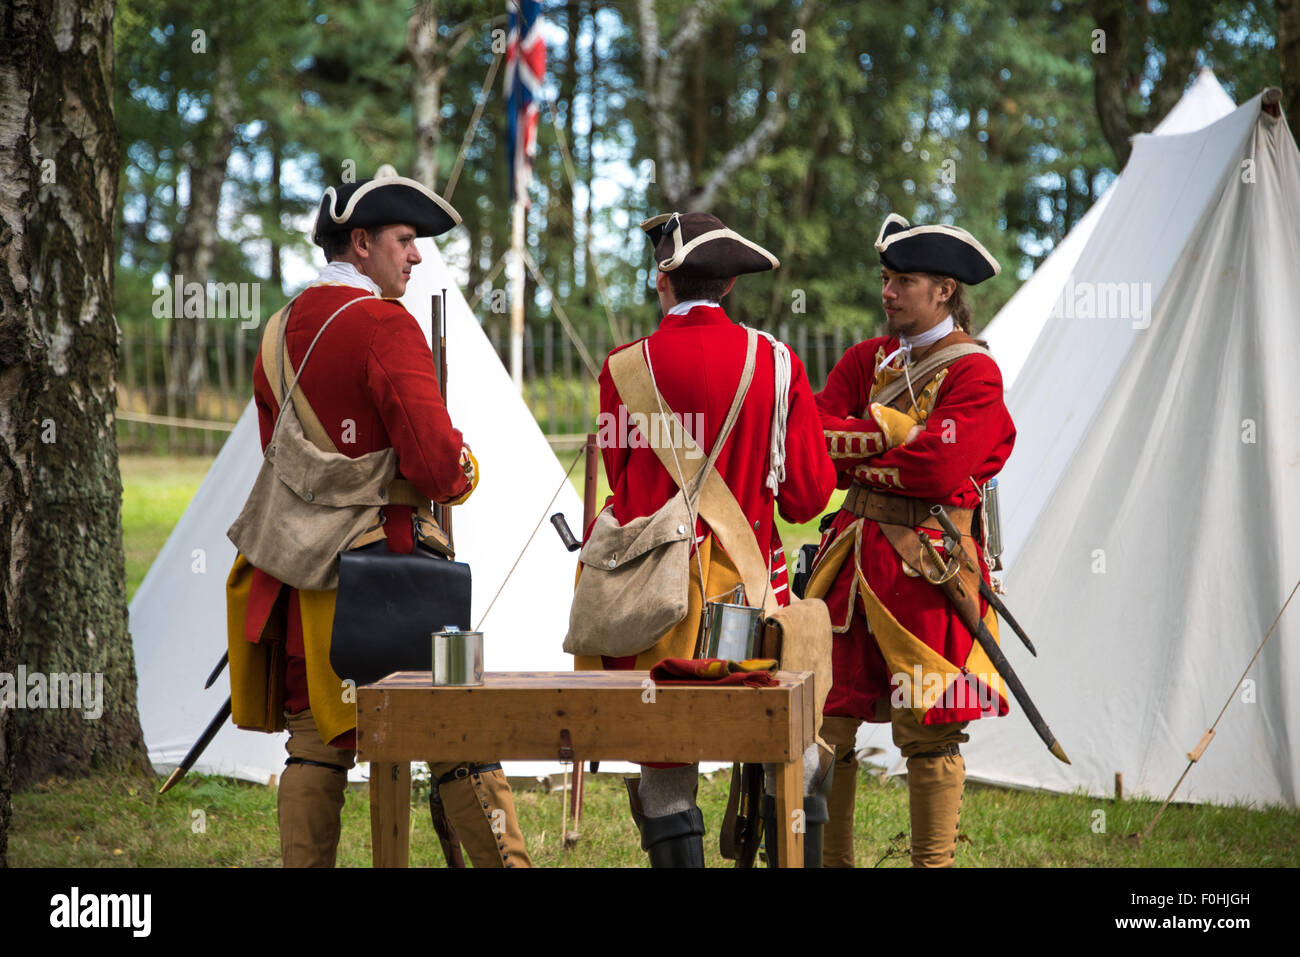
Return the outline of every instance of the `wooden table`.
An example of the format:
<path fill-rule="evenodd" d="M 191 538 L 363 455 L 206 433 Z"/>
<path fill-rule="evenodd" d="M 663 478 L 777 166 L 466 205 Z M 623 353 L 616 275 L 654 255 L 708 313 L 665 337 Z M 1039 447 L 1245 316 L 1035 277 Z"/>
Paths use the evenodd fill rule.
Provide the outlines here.
<path fill-rule="evenodd" d="M 358 759 L 371 762 L 370 783 L 373 860 L 376 867 L 408 866 L 409 861 L 410 761 L 434 762 L 556 759 L 566 761 L 620 760 L 691 763 L 706 760 L 777 763 L 783 766 L 776 783 L 777 820 L 787 822 L 778 838 L 779 859 L 784 867 L 803 866 L 802 754 L 814 739 L 813 672 L 777 672 L 775 687 L 654 685 L 645 671 L 487 673 L 482 687 L 433 687 L 429 672 L 400 672 L 358 690 Z"/>

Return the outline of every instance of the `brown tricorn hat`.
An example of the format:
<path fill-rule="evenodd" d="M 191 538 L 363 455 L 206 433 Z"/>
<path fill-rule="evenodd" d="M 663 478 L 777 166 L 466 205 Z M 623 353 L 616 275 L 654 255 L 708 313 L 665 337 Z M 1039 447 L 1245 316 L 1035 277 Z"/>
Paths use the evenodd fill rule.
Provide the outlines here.
<path fill-rule="evenodd" d="M 674 213 L 652 217 L 642 222 L 640 227 L 650 239 L 658 268 L 665 272 L 675 271 L 684 276 L 713 279 L 725 279 L 744 274 L 771 270 L 780 266 L 779 261 L 773 254 L 728 228 L 715 216 L 702 212 Z"/>

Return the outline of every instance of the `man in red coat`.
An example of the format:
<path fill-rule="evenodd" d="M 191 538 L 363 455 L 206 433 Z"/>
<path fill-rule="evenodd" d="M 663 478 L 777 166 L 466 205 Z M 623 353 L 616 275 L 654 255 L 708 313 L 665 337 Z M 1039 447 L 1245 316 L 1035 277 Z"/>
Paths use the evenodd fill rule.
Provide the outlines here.
<path fill-rule="evenodd" d="M 747 331 L 730 320 L 719 302 L 741 274 L 776 268 L 778 260 L 707 213 L 675 213 L 651 218 L 640 225 L 653 244 L 658 271 L 656 287 L 664 316 L 655 334 L 621 348 L 647 348 L 649 364 L 661 395 L 705 453 L 712 451 L 740 381 L 747 350 Z M 787 520 L 800 524 L 815 517 L 827 503 L 836 481 L 826 450 L 812 393 L 802 362 L 785 346 L 770 337 L 760 337 L 751 384 L 715 466 L 741 508 L 768 565 L 771 589 L 780 605 L 789 603 L 786 563 L 774 515 L 774 505 Z M 609 505 L 620 525 L 658 511 L 679 488 L 632 422 L 611 376 L 608 359 L 600 376 L 602 457 L 612 493 Z M 703 817 L 696 804 L 698 765 L 669 767 L 645 765 L 639 786 L 642 844 L 654 866 L 703 866 Z M 646 669 L 667 657 L 694 658 L 704 599 L 727 600 L 742 576 L 701 517 L 698 522 L 691 565 L 690 608 L 684 620 L 639 654 L 621 657 L 576 654 L 576 669 Z M 747 595 L 749 605 L 762 605 L 762 595 Z"/>
<path fill-rule="evenodd" d="M 448 416 L 435 373 L 431 351 L 416 321 L 397 300 L 421 258 L 414 239 L 446 232 L 461 220 L 452 207 L 420 183 L 382 171 L 379 178 L 328 188 L 320 204 L 313 240 L 323 248 L 328 262 L 318 279 L 267 325 L 268 340 L 283 321 L 290 366 L 302 370 L 298 385 L 329 442 L 350 459 L 391 447 L 396 452 L 397 474 L 373 531 L 354 545 L 386 539 L 390 552 L 410 554 L 417 540 L 443 546 L 429 503 L 456 504 L 468 498 L 477 482 L 476 462 Z M 293 589 L 239 556 L 228 580 L 228 627 L 233 723 L 269 732 L 289 728 L 288 759 L 278 787 L 278 812 L 284 866 L 332 866 L 335 859 L 346 778 L 355 758 L 355 696 L 330 666 L 329 653 L 336 590 Z M 499 765 L 432 765 L 446 813 L 476 866 L 529 866 L 510 791 Z M 263 449 L 270 440 L 280 408 L 278 383 L 273 388 L 260 353 L 254 368 L 254 391 Z M 305 366 L 303 357 L 331 315 Z"/>
<path fill-rule="evenodd" d="M 970 338 L 970 315 L 962 288 L 996 275 L 1000 266 L 968 232 L 949 226 L 911 226 L 900 216 L 890 215 L 877 238 L 888 335 L 857 343 L 839 360 L 817 400 L 828 449 L 848 497 L 823 538 L 806 593 L 825 598 L 832 616 L 834 682 L 826 703 L 822 736 L 836 748 L 837 760 L 824 851 L 825 866 L 853 866 L 852 823 L 856 768 L 852 750 L 860 721 L 891 722 L 894 738 L 908 764 L 913 866 L 945 866 L 953 863 L 965 771 L 959 748 L 967 721 L 1008 711 L 1001 680 L 934 580 L 943 575 L 941 533 L 926 509 L 933 503 L 944 505 L 962 532 L 966 553 L 981 556 L 981 574 L 988 579 L 979 517 L 983 486 L 1004 466 L 1016 433 L 1003 401 L 1003 385 L 996 362 Z M 950 359 L 926 374 L 920 365 L 943 350 Z M 981 599 L 979 612 L 996 636 L 996 618 Z M 902 386 L 893 402 L 877 401 L 895 381 Z M 935 553 L 923 548 L 918 533 L 933 541 Z"/>

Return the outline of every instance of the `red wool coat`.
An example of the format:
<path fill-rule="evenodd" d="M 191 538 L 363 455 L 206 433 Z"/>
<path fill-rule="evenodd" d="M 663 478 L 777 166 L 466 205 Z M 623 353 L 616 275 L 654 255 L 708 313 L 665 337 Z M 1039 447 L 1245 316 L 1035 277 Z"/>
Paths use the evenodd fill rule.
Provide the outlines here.
<path fill-rule="evenodd" d="M 978 487 L 999 472 L 1012 450 L 1016 430 L 1004 405 L 1001 373 L 993 360 L 979 354 L 959 358 L 917 402 L 927 416 L 925 430 L 907 444 L 888 450 L 883 434 L 867 410 L 873 394 L 894 376 L 892 368 L 876 376 L 876 365 L 900 344 L 896 337 L 878 337 L 851 347 L 830 374 L 826 387 L 816 398 L 829 452 L 835 463 L 839 487 L 846 488 L 854 481 L 885 492 L 967 509 L 979 508 Z M 983 654 L 957 616 L 939 588 L 910 573 L 876 524 L 841 510 L 823 539 L 818 564 L 838 541 L 846 549 L 845 537 L 858 536 L 824 597 L 830 609 L 836 635 L 833 648 L 834 681 L 824 713 L 886 721 L 892 670 L 864 619 L 866 595 L 860 593 L 859 572 L 872 593 L 901 627 L 959 671 L 979 658 L 980 666 L 969 671 L 984 674 Z M 973 720 L 982 713 L 972 700 L 963 707 L 932 706 L 923 716 L 926 724 Z M 909 659 L 904 642 L 894 641 L 894 665 L 910 672 L 923 656 Z M 998 695 L 996 712 L 1006 714 L 1006 701 Z M 929 534 L 942 552 L 937 531 Z"/>
<path fill-rule="evenodd" d="M 464 438 L 453 426 L 441 396 L 430 349 L 414 317 L 396 300 L 369 298 L 351 305 L 333 321 L 318 343 L 298 383 L 337 449 L 352 458 L 390 447 L 396 449 L 399 476 L 411 482 L 421 494 L 438 503 L 454 500 L 469 490 L 470 483 L 459 463 Z M 309 702 L 307 674 L 309 660 L 328 655 L 328 633 L 305 636 L 298 592 L 260 570 L 253 568 L 244 620 L 244 638 L 258 643 L 264 634 L 286 635 L 285 708 L 293 714 L 311 705 L 314 713 L 327 703 Z M 308 288 L 293 303 L 286 334 L 289 357 L 296 370 L 321 325 L 340 307 L 366 290 L 341 284 L 322 284 Z M 259 353 L 252 373 L 262 448 L 269 443 L 279 409 Z M 384 506 L 387 546 L 392 552 L 409 553 L 413 550 L 412 506 Z M 351 732 L 332 743 L 351 747 Z M 283 589 L 288 601 L 276 605 Z M 322 734 L 330 741 L 330 731 L 322 727 Z"/>
<path fill-rule="evenodd" d="M 813 394 L 801 361 L 792 351 L 784 480 L 776 497 L 765 485 L 775 396 L 773 351 L 769 342 L 760 336 L 751 386 L 715 467 L 737 499 L 773 569 L 774 595 L 782 605 L 790 602 L 784 556 L 774 516 L 775 508 L 790 522 L 810 521 L 824 508 L 835 485 L 835 472 L 826 451 Z M 746 354 L 747 330 L 733 323 L 720 306 L 697 306 L 685 315 L 665 316 L 656 332 L 648 337 L 650 361 L 660 392 L 703 449 L 711 452 L 738 386 Z M 656 511 L 679 489 L 652 449 L 618 437 L 636 434 L 606 365 L 600 376 L 602 457 L 612 492 L 608 504 L 621 524 Z M 704 550 L 707 536 L 707 523 L 697 520 L 697 546 Z M 605 667 L 632 667 L 630 659 L 605 659 Z M 760 596 L 749 596 L 752 604 L 761 600 Z M 641 339 L 623 348 L 640 346 Z"/>

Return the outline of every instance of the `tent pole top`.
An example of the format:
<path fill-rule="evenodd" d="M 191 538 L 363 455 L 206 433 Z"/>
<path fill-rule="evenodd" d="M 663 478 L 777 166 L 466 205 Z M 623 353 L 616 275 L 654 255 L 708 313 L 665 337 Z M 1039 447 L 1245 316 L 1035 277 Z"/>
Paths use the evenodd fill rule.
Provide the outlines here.
<path fill-rule="evenodd" d="M 1279 87 L 1267 87 L 1262 94 L 1262 107 L 1263 111 L 1274 117 L 1280 117 L 1280 102 L 1282 93 Z"/>

